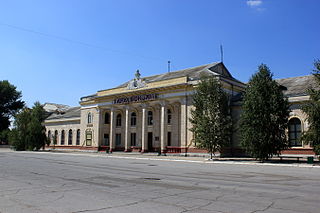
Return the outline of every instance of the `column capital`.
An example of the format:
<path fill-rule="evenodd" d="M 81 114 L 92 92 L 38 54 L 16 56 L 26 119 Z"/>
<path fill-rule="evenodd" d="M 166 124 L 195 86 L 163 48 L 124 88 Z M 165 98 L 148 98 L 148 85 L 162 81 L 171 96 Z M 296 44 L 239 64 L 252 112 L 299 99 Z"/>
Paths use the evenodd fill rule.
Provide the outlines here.
<path fill-rule="evenodd" d="M 180 99 L 180 103 L 184 105 L 187 103 L 187 97 L 184 97 Z"/>
<path fill-rule="evenodd" d="M 139 106 L 141 106 L 141 108 L 145 109 L 146 108 L 150 105 L 146 103 L 143 103 Z"/>
<path fill-rule="evenodd" d="M 166 107 L 164 106 L 168 105 L 168 101 L 164 100 L 162 100 L 159 102 L 161 107 Z"/>

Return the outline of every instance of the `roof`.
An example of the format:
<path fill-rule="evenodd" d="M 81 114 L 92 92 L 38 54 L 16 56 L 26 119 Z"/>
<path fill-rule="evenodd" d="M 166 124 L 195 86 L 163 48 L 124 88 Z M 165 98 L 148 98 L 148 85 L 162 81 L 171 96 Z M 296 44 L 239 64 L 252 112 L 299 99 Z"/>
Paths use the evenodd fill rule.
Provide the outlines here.
<path fill-rule="evenodd" d="M 281 85 L 285 87 L 286 89 L 283 91 L 284 95 L 288 97 L 301 96 L 307 95 L 307 90 L 310 88 L 316 89 L 320 89 L 320 87 L 317 83 L 315 77 L 312 75 L 308 75 L 306 76 L 295 77 L 280 79 L 276 79 L 276 82 Z"/>
<path fill-rule="evenodd" d="M 70 107 L 64 111 L 57 111 L 52 113 L 46 120 L 60 119 L 73 118 L 80 118 L 80 107 Z"/>
<path fill-rule="evenodd" d="M 70 106 L 61 104 L 51 103 L 47 103 L 43 104 L 43 107 L 45 111 L 51 113 L 51 112 L 60 111 L 64 111 L 68 109 L 69 107 L 70 109 Z"/>
<path fill-rule="evenodd" d="M 208 64 L 199 66 L 185 69 L 171 72 L 164 73 L 162 74 L 145 77 L 141 79 L 147 83 L 148 83 L 166 80 L 187 76 L 190 80 L 196 80 L 200 78 L 203 74 L 215 75 L 225 77 L 223 78 L 231 79 L 238 82 L 243 83 L 238 80 L 232 77 L 230 73 L 226 68 L 222 62 L 215 62 Z M 115 88 L 122 88 L 127 86 L 129 82 L 130 81 L 128 81 L 123 84 L 122 84 Z"/>

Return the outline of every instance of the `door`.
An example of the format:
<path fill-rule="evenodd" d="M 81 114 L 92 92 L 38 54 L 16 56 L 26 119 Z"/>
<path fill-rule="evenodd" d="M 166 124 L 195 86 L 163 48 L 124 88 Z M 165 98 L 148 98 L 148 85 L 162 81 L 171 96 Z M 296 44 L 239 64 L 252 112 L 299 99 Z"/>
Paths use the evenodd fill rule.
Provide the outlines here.
<path fill-rule="evenodd" d="M 153 151 L 153 133 L 152 132 L 148 132 L 148 150 L 149 152 Z"/>

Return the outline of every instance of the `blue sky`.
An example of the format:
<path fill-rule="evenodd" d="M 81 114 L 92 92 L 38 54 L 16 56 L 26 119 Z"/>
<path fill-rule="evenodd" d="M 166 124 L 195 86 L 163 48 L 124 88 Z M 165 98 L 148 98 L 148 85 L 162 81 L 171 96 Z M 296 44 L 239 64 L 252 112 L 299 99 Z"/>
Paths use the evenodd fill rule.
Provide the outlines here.
<path fill-rule="evenodd" d="M 220 44 L 223 44 L 225 64 L 234 77 L 242 81 L 247 82 L 260 63 L 267 63 L 276 78 L 283 78 L 310 74 L 314 60 L 319 58 L 320 42 L 320 0 L 314 0 L 117 0 L 20 0 L 0 0 L 0 80 L 7 79 L 23 92 L 23 98 L 30 107 L 35 101 L 67 104 L 73 106 L 78 105 L 80 97 L 95 93 L 96 91 L 113 87 L 133 78 L 135 72 L 138 68 L 143 76 L 147 76 L 167 72 L 167 61 L 170 59 L 172 71 L 214 62 L 220 61 Z"/>

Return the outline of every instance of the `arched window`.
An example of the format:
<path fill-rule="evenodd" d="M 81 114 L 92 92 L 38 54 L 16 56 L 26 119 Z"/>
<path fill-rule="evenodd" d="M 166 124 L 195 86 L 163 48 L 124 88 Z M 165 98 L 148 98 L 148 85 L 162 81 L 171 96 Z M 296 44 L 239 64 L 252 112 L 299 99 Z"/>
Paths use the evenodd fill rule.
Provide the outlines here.
<path fill-rule="evenodd" d="M 51 135 L 51 131 L 49 129 L 48 134 L 48 139 L 50 142 L 51 144 L 51 138 L 52 140 Z"/>
<path fill-rule="evenodd" d="M 58 132 L 59 131 L 55 130 L 53 140 L 53 144 L 56 145 L 58 140 Z"/>
<path fill-rule="evenodd" d="M 291 146 L 302 146 L 302 143 L 300 139 L 301 133 L 301 123 L 300 119 L 296 118 L 293 118 L 289 120 L 289 141 Z"/>
<path fill-rule="evenodd" d="M 167 123 L 170 124 L 171 124 L 172 117 L 172 113 L 170 109 L 168 109 L 167 112 Z"/>
<path fill-rule="evenodd" d="M 131 114 L 131 126 L 136 126 L 136 121 L 137 117 L 136 119 L 136 114 L 137 113 L 133 112 Z"/>
<path fill-rule="evenodd" d="M 77 130 L 76 141 L 76 145 L 80 145 L 80 129 Z"/>
<path fill-rule="evenodd" d="M 73 137 L 72 138 L 73 134 L 72 136 L 72 130 L 70 129 L 68 133 L 68 145 L 72 145 L 72 141 Z"/>
<path fill-rule="evenodd" d="M 61 132 L 61 145 L 64 145 L 65 141 L 65 132 L 63 129 Z"/>
<path fill-rule="evenodd" d="M 147 124 L 149 125 L 153 125 L 153 112 L 152 111 L 148 111 Z"/>
<path fill-rule="evenodd" d="M 90 111 L 87 116 L 87 123 L 90 124 L 92 123 L 92 115 Z"/>
<path fill-rule="evenodd" d="M 116 117 L 116 126 L 119 127 L 121 126 L 121 114 L 119 113 Z"/>
<path fill-rule="evenodd" d="M 104 123 L 106 124 L 110 124 L 110 114 L 107 112 L 106 111 L 105 116 Z"/>

